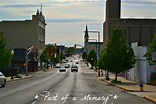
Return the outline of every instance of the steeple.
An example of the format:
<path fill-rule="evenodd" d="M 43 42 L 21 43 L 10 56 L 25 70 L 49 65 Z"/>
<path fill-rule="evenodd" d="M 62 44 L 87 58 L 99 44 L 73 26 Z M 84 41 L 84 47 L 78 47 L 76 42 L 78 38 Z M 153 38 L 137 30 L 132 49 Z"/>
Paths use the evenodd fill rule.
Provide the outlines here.
<path fill-rule="evenodd" d="M 87 23 L 86 25 L 85 36 L 83 37 L 88 38 L 89 37 L 88 32 Z"/>
<path fill-rule="evenodd" d="M 84 50 L 88 56 L 88 42 L 89 38 L 87 25 L 86 23 L 86 28 L 84 38 Z"/>

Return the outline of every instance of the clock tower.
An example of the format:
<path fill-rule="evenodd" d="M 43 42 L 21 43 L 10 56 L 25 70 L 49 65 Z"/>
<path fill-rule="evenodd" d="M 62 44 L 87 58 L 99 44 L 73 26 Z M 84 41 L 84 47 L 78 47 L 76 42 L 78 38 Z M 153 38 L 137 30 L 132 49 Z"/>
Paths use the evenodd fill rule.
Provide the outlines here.
<path fill-rule="evenodd" d="M 88 56 L 88 42 L 89 38 L 87 24 L 86 27 L 84 38 L 84 53 L 85 51 Z"/>

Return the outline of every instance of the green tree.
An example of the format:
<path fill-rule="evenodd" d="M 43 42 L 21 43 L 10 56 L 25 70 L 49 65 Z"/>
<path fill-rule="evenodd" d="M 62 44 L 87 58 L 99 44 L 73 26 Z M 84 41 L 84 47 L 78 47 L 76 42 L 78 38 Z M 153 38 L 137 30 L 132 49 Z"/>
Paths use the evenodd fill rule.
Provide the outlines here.
<path fill-rule="evenodd" d="M 68 49 L 67 50 L 69 55 L 70 55 L 74 54 L 75 50 L 74 47 L 68 47 Z"/>
<path fill-rule="evenodd" d="M 103 53 L 105 52 L 102 52 L 106 50 L 103 50 L 100 54 L 99 59 L 97 63 L 99 69 L 103 69 L 104 71 L 105 68 L 103 60 Z"/>
<path fill-rule="evenodd" d="M 62 51 L 59 55 L 59 58 L 62 63 L 62 60 L 66 58 L 64 54 L 63 53 Z"/>
<path fill-rule="evenodd" d="M 54 55 L 53 55 L 55 51 L 54 47 L 55 48 L 56 47 L 52 44 L 47 44 L 46 47 L 46 51 L 47 51 L 49 55 L 50 61 L 54 60 L 54 56 L 53 58 Z"/>
<path fill-rule="evenodd" d="M 152 41 L 147 48 L 147 52 L 145 53 L 144 57 L 146 57 L 146 61 L 147 59 L 150 64 L 155 64 L 156 62 L 156 60 L 153 60 L 152 58 L 152 54 L 156 52 L 156 34 L 155 34 Z"/>
<path fill-rule="evenodd" d="M 87 57 L 87 56 L 86 52 L 83 52 L 82 57 L 84 61 Z"/>
<path fill-rule="evenodd" d="M 48 64 L 49 60 L 49 55 L 46 49 L 44 49 L 40 57 L 41 64 L 43 62 L 47 64 Z"/>
<path fill-rule="evenodd" d="M 97 61 L 96 52 L 94 50 L 94 49 L 90 51 L 88 55 L 87 60 L 91 65 L 91 68 L 92 70 L 95 64 L 95 61 Z"/>
<path fill-rule="evenodd" d="M 117 81 L 117 74 L 124 71 L 128 70 L 132 68 L 136 62 L 136 61 L 133 49 L 132 49 L 128 43 L 124 34 L 123 33 L 121 28 L 117 27 L 118 28 L 113 29 L 112 34 L 112 36 L 110 40 L 107 44 L 107 48 L 103 52 L 103 57 L 104 67 L 110 72 L 116 73 L 115 74 L 115 81 Z"/>
<path fill-rule="evenodd" d="M 0 32 L 0 68 L 6 68 L 11 61 L 12 59 L 12 55 L 10 51 L 7 47 L 7 40 L 4 35 L 4 33 Z"/>

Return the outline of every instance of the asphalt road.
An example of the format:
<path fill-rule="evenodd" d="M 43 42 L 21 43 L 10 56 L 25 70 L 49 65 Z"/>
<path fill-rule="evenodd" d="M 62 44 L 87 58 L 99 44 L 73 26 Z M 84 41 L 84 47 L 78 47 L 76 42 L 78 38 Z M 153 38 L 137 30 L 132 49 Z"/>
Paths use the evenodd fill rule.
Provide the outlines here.
<path fill-rule="evenodd" d="M 114 86 L 112 86 L 108 84 L 103 81 L 100 81 L 96 76 L 95 72 L 94 72 L 87 67 L 84 63 L 80 63 L 79 65 L 78 63 L 79 71 L 80 72 L 70 72 L 70 69 L 67 70 L 67 72 L 59 72 L 58 69 L 52 69 L 44 73 L 38 75 L 32 78 L 28 79 L 19 80 L 19 81 L 8 82 L 5 88 L 0 88 L 0 104 L 154 104 L 142 98 L 128 93 L 127 93 L 120 89 Z"/>

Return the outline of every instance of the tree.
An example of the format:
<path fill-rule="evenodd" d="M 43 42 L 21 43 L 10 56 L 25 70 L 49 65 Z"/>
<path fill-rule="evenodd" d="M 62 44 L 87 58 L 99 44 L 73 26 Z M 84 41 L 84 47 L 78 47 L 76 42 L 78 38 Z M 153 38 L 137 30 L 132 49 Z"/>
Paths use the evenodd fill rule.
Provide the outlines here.
<path fill-rule="evenodd" d="M 99 59 L 97 63 L 99 69 L 105 69 L 104 63 L 103 60 L 103 53 L 105 52 L 102 52 L 106 50 L 103 50 L 100 54 Z"/>
<path fill-rule="evenodd" d="M 49 61 L 49 55 L 46 49 L 47 48 L 45 48 L 42 53 L 40 57 L 41 65 L 42 67 L 42 62 L 46 63 L 47 65 Z"/>
<path fill-rule="evenodd" d="M 0 32 L 0 68 L 6 68 L 11 61 L 12 60 L 12 56 L 13 56 L 10 51 L 7 47 L 7 40 L 4 35 L 4 33 Z"/>
<path fill-rule="evenodd" d="M 46 51 L 48 52 L 50 60 L 51 61 L 55 58 L 53 56 L 55 55 L 53 55 L 55 51 L 55 48 L 53 44 L 47 44 L 46 47 Z"/>
<path fill-rule="evenodd" d="M 115 74 L 115 81 L 117 81 L 117 74 L 124 71 L 128 70 L 132 68 L 136 62 L 136 61 L 133 49 L 131 48 L 126 39 L 126 38 L 123 33 L 121 29 L 121 28 L 118 27 L 118 28 L 113 29 L 112 34 L 112 36 L 110 40 L 107 44 L 107 48 L 103 52 L 103 57 L 104 67 L 110 72 L 116 73 Z"/>
<path fill-rule="evenodd" d="M 74 54 L 75 50 L 74 47 L 68 47 L 68 49 L 67 50 L 69 55 L 70 55 Z"/>
<path fill-rule="evenodd" d="M 96 59 L 97 61 L 96 52 L 95 53 L 94 49 L 90 51 L 87 58 L 87 61 L 90 62 L 91 66 L 91 69 L 93 69 Z"/>
<path fill-rule="evenodd" d="M 147 48 L 147 52 L 145 53 L 144 57 L 146 57 L 146 61 L 147 59 L 150 64 L 155 64 L 156 62 L 156 60 L 153 60 L 152 57 L 152 53 L 153 55 L 156 51 L 156 34 L 155 34 L 152 41 Z"/>
<path fill-rule="evenodd" d="M 66 58 L 64 54 L 63 53 L 62 51 L 59 55 L 59 58 L 62 63 L 62 60 Z"/>
<path fill-rule="evenodd" d="M 83 52 L 82 57 L 84 61 L 87 57 L 87 56 L 86 52 Z"/>

